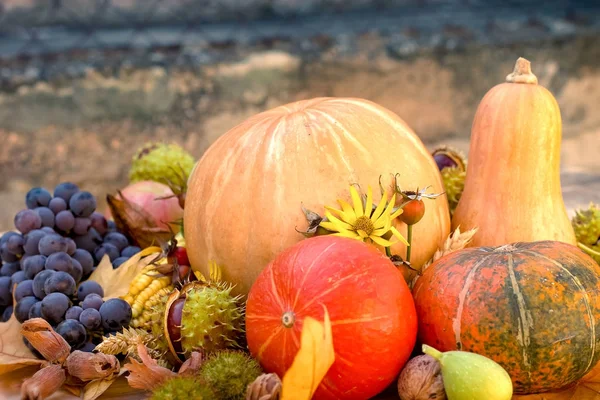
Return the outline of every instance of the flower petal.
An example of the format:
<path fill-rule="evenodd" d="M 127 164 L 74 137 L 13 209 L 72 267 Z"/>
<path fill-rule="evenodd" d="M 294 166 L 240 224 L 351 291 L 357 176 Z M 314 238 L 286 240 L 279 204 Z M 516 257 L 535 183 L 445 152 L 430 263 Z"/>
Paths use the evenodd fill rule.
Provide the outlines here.
<path fill-rule="evenodd" d="M 364 230 L 360 229 L 359 229 L 356 231 L 359 236 L 364 239 L 369 237 L 369 236 Z"/>
<path fill-rule="evenodd" d="M 344 232 L 340 232 L 333 234 L 332 235 L 332 236 L 336 236 L 343 237 L 360 240 L 365 240 L 355 233 L 357 232 L 347 231 L 342 231 Z"/>
<path fill-rule="evenodd" d="M 398 209 L 390 215 L 390 220 L 394 220 L 395 219 L 403 213 L 403 209 L 400 207 L 398 207 Z"/>
<path fill-rule="evenodd" d="M 382 196 L 381 200 L 377 206 L 375 210 L 371 216 L 372 221 L 377 221 L 377 220 L 381 215 L 385 207 L 387 199 L 387 190 Z"/>
<path fill-rule="evenodd" d="M 373 203 L 372 189 L 369 185 L 367 193 L 367 197 L 365 207 L 365 215 L 369 217 L 371 215 L 372 211 Z"/>
<path fill-rule="evenodd" d="M 333 215 L 328 211 L 325 214 L 328 220 L 342 229 L 352 230 L 353 229 L 352 225 L 349 224 L 339 219 Z"/>
<path fill-rule="evenodd" d="M 364 215 L 362 200 L 361 200 L 359 195 L 355 187 L 354 186 L 350 186 L 350 191 L 353 203 L 357 218 Z"/>
<path fill-rule="evenodd" d="M 375 226 L 377 227 L 381 227 L 380 219 L 385 218 L 385 219 L 389 219 L 391 212 L 394 207 L 395 203 L 395 194 L 393 194 L 385 210 L 382 214 L 375 222 Z"/>
<path fill-rule="evenodd" d="M 408 242 L 397 229 L 393 226 L 390 229 L 395 237 L 396 237 L 402 242 L 406 245 L 408 246 L 410 245 Z"/>
<path fill-rule="evenodd" d="M 370 239 L 377 244 L 384 247 L 389 247 L 394 244 L 394 243 L 380 237 L 375 236 L 371 235 L 373 236 L 370 236 Z"/>

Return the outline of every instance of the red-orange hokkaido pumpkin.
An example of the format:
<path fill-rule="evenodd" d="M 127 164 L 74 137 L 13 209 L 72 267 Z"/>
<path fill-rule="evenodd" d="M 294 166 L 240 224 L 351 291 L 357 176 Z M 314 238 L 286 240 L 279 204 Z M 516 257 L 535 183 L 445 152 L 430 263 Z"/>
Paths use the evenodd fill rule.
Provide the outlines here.
<path fill-rule="evenodd" d="M 441 175 L 432 157 L 416 134 L 395 113 L 367 100 L 344 98 L 317 98 L 284 105 L 254 116 L 230 130 L 213 143 L 199 161 L 190 176 L 184 213 L 185 238 L 192 267 L 207 275 L 209 259 L 223 266 L 223 278 L 237 285 L 233 292 L 246 294 L 262 269 L 280 252 L 304 238 L 298 231 L 307 230 L 308 224 L 301 206 L 323 215 L 325 205 L 336 206 L 338 197 L 350 202 L 349 185 L 358 183 L 365 194 L 368 186 L 373 188 L 375 201 L 379 201 L 379 178 L 391 191 L 394 174 L 399 173 L 398 182 L 403 190 L 413 190 L 431 185 L 429 193 L 443 193 Z M 410 263 L 416 268 L 427 262 L 451 231 L 447 200 L 440 198 L 426 201 L 425 217 L 413 228 L 414 247 Z M 392 254 L 405 255 L 405 244 L 399 243 L 392 248 Z M 407 226 L 398 221 L 397 228 L 406 238 Z"/>
<path fill-rule="evenodd" d="M 477 247 L 454 252 L 433 263 L 418 280 L 413 289 L 419 323 L 419 340 L 442 351 L 463 350 L 475 352 L 493 359 L 505 368 L 512 378 L 515 393 L 523 394 L 543 392 L 561 388 L 580 379 L 597 364 L 600 357 L 600 268 L 593 259 L 574 246 L 559 241 L 541 241 L 493 247 Z"/>
<path fill-rule="evenodd" d="M 323 321 L 325 305 L 331 318 L 335 360 L 315 394 L 314 399 L 367 399 L 382 391 L 397 378 L 398 374 L 407 361 L 415 344 L 417 324 L 414 303 L 409 289 L 402 275 L 389 259 L 374 247 L 352 239 L 330 236 L 318 236 L 303 241 L 285 250 L 262 271 L 248 295 L 246 318 L 247 342 L 252 355 L 257 358 L 265 370 L 283 376 L 292 363 L 299 349 L 303 320 L 308 316 Z"/>

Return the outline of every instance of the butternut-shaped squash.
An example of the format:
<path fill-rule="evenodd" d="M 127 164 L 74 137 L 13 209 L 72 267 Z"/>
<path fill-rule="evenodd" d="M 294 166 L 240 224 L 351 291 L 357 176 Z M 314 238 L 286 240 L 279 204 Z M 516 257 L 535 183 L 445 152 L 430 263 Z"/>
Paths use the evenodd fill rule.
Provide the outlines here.
<path fill-rule="evenodd" d="M 459 226 L 464 230 L 479 227 L 469 246 L 496 246 L 517 242 L 528 242 L 546 240 L 560 241 L 575 245 L 576 240 L 563 200 L 560 176 L 560 153 L 562 130 L 561 114 L 555 98 L 547 89 L 539 85 L 537 78 L 532 72 L 530 62 L 523 58 L 519 58 L 512 73 L 506 77 L 506 81 L 490 89 L 479 104 L 472 127 L 469 157 L 464 190 L 452 219 L 452 230 Z"/>

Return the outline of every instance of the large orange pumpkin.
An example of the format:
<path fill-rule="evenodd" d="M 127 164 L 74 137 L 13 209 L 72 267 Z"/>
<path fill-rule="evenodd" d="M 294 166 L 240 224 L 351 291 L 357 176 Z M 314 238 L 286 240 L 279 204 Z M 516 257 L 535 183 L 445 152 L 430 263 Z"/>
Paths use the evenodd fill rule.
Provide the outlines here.
<path fill-rule="evenodd" d="M 495 246 L 522 241 L 556 240 L 575 245 L 576 239 L 565 206 L 561 189 L 560 160 L 562 125 L 559 107 L 551 92 L 539 84 L 527 60 L 519 58 L 513 73 L 507 76 L 506 81 L 491 88 L 480 102 L 473 121 L 468 162 L 464 190 L 452 218 L 453 229 L 459 227 L 463 230 L 478 228 L 469 246 Z"/>
<path fill-rule="evenodd" d="M 413 290 L 419 323 L 419 340 L 442 351 L 457 350 L 471 351 L 487 356 L 502 365 L 511 376 L 515 393 L 523 394 L 543 392 L 561 388 L 581 378 L 597 364 L 600 354 L 600 268 L 594 260 L 575 246 L 556 241 L 541 241 L 492 247 L 469 248 L 451 253 L 430 265 L 416 283 Z"/>
<path fill-rule="evenodd" d="M 308 225 L 302 206 L 324 216 L 324 205 L 336 206 L 338 197 L 350 201 L 348 186 L 357 183 L 366 191 L 367 186 L 372 186 L 377 201 L 379 179 L 391 189 L 394 174 L 399 173 L 398 182 L 405 191 L 432 185 L 431 192 L 442 193 L 443 187 L 440 173 L 432 157 L 416 134 L 394 113 L 370 101 L 348 98 L 318 98 L 284 105 L 254 116 L 230 130 L 214 142 L 198 162 L 190 177 L 184 213 L 184 230 L 190 261 L 194 269 L 208 274 L 208 261 L 213 260 L 223 266 L 223 278 L 237 284 L 235 291 L 246 294 L 262 269 L 281 251 L 304 238 L 298 231 L 307 229 Z M 414 244 L 411 261 L 416 268 L 426 262 L 449 234 L 450 222 L 447 202 L 443 199 L 426 200 L 427 209 L 423 220 L 414 226 L 413 236 Z M 392 248 L 392 253 L 404 256 L 406 247 L 401 242 Z M 398 222 L 398 229 L 406 236 L 406 226 Z"/>
<path fill-rule="evenodd" d="M 414 302 L 407 284 L 398 270 L 386 256 L 372 246 L 352 239 L 329 236 L 319 236 L 302 241 L 280 253 L 260 274 L 248 296 L 246 315 L 247 346 L 266 371 L 283 376 L 298 353 L 304 318 L 311 317 L 322 322 L 325 307 L 330 315 L 335 360 L 314 395 L 314 399 L 368 399 L 382 391 L 393 382 L 409 358 L 416 340 L 417 323 Z"/>

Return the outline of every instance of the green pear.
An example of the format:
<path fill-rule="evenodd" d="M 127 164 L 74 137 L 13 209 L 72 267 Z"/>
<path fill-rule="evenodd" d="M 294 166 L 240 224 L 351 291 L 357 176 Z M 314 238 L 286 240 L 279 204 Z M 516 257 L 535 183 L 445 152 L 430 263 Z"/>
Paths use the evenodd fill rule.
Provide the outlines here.
<path fill-rule="evenodd" d="M 424 353 L 433 357 L 440 362 L 442 375 L 445 389 L 448 400 L 511 400 L 513 392 L 512 380 L 506 370 L 493 360 L 475 353 L 463 351 L 455 351 L 441 352 L 427 345 L 423 345 L 422 349 Z"/>

